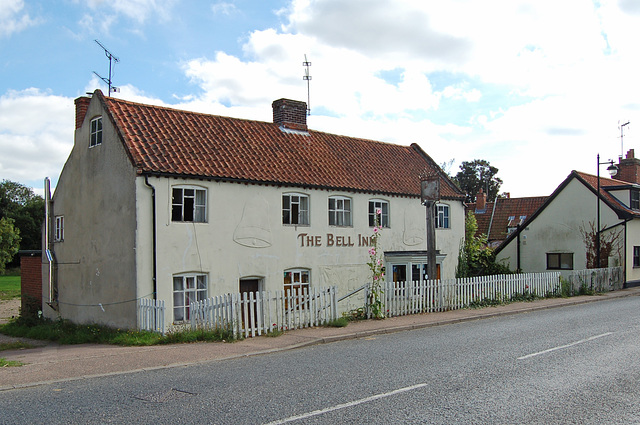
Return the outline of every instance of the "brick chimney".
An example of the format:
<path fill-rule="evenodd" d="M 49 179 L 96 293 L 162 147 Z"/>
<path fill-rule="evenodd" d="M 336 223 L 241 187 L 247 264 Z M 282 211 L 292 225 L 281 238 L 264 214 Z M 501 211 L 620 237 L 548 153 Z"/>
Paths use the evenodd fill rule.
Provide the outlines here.
<path fill-rule="evenodd" d="M 90 97 L 80 97 L 75 99 L 76 113 L 75 128 L 77 129 L 81 127 L 87 112 L 91 99 Z"/>
<path fill-rule="evenodd" d="M 273 112 L 273 122 L 279 126 L 288 129 L 303 131 L 308 131 L 306 120 L 307 114 L 307 106 L 305 102 L 286 99 L 275 100 L 272 104 Z"/>
<path fill-rule="evenodd" d="M 618 173 L 613 178 L 627 182 L 632 183 L 640 183 L 640 159 L 636 159 L 634 155 L 634 149 L 629 149 L 624 159 L 620 158 L 618 167 L 619 169 Z"/>
<path fill-rule="evenodd" d="M 476 211 L 482 211 L 486 210 L 486 195 L 483 191 L 481 187 L 476 197 Z"/>

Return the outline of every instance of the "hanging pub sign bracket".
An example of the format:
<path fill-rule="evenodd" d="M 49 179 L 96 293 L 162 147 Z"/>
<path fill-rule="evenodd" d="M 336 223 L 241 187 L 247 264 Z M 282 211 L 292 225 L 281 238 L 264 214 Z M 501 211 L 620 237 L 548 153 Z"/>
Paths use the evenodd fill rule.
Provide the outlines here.
<path fill-rule="evenodd" d="M 440 179 L 436 174 L 431 176 L 425 176 L 421 178 L 421 202 L 423 205 L 430 201 L 440 201 Z"/>

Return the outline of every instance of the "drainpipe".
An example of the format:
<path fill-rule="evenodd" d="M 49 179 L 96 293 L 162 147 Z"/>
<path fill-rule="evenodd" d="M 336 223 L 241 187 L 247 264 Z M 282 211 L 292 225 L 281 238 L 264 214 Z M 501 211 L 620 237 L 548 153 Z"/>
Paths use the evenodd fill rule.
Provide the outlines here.
<path fill-rule="evenodd" d="M 521 228 L 519 223 L 516 230 L 517 234 L 517 272 L 520 273 L 521 269 L 521 245 L 520 232 Z"/>
<path fill-rule="evenodd" d="M 627 287 L 626 283 L 627 281 L 627 224 L 629 220 L 625 220 L 624 225 L 624 240 L 623 251 L 624 255 L 623 262 L 623 280 L 624 278 L 623 288 Z"/>
<path fill-rule="evenodd" d="M 153 292 L 153 299 L 157 301 L 157 246 L 156 223 L 156 191 L 154 186 L 149 183 L 148 179 L 148 175 L 145 175 L 145 185 L 151 189 L 152 193 L 152 221 L 153 233 L 152 237 L 153 241 L 153 270 L 152 274 Z"/>
<path fill-rule="evenodd" d="M 51 213 L 51 208 L 50 181 L 47 176 L 44 181 L 45 199 L 45 216 L 44 249 L 44 254 L 48 261 L 48 266 L 49 270 L 48 275 L 49 300 L 48 303 L 50 307 L 53 302 L 53 256 L 50 251 L 50 235 Z"/>

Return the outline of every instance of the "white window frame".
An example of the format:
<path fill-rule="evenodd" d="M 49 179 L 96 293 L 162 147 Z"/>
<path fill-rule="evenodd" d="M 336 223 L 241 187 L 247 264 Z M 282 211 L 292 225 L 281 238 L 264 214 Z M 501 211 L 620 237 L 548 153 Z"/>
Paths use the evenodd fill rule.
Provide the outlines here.
<path fill-rule="evenodd" d="M 352 199 L 344 196 L 331 196 L 328 200 L 328 208 L 329 224 L 330 226 L 345 227 L 352 227 Z"/>
<path fill-rule="evenodd" d="M 171 187 L 171 222 L 182 222 L 207 223 L 207 189 L 196 186 L 192 186 L 181 185 Z M 180 191 L 180 197 L 176 200 L 176 191 Z M 184 200 L 189 200 L 186 204 Z"/>
<path fill-rule="evenodd" d="M 284 270 L 283 283 L 285 298 L 285 309 L 301 307 L 296 305 L 298 296 L 302 295 L 302 291 L 306 288 L 308 294 L 311 284 L 311 272 L 309 269 L 299 268 L 290 269 Z M 295 297 L 293 301 L 293 305 L 289 305 L 289 300 L 285 297 Z M 290 275 L 290 280 L 287 282 L 287 275 Z"/>
<path fill-rule="evenodd" d="M 437 204 L 436 217 L 436 229 L 451 229 L 450 211 L 451 211 L 449 204 Z"/>
<path fill-rule="evenodd" d="M 54 238 L 54 242 L 60 242 L 64 241 L 64 216 L 55 216 Z"/>
<path fill-rule="evenodd" d="M 89 148 L 101 145 L 103 133 L 102 116 L 94 117 L 90 122 L 90 139 Z"/>
<path fill-rule="evenodd" d="M 282 221 L 283 225 L 301 225 L 306 226 L 310 225 L 310 200 L 308 195 L 300 193 L 284 193 L 282 196 Z"/>
<path fill-rule="evenodd" d="M 173 275 L 172 282 L 173 306 L 173 319 L 174 323 L 180 323 L 190 320 L 190 303 L 196 301 L 201 301 L 207 298 L 208 294 L 208 275 L 200 273 L 186 273 Z"/>
<path fill-rule="evenodd" d="M 376 224 L 376 211 L 378 208 L 381 209 L 380 221 L 379 226 L 385 228 L 390 228 L 389 213 L 389 202 L 385 200 L 377 199 L 373 199 L 369 200 L 368 209 L 368 217 L 369 227 L 374 227 Z"/>

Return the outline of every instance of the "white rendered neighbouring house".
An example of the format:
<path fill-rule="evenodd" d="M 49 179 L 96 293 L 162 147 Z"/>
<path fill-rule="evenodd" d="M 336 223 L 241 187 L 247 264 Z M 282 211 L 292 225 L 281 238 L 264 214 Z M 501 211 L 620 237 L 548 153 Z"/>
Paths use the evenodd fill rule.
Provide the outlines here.
<path fill-rule="evenodd" d="M 588 268 L 586 234 L 594 235 L 597 226 L 598 190 L 598 177 L 573 170 L 537 211 L 518 226 L 496 250 L 496 259 L 507 262 L 512 270 L 519 269 L 524 272 L 540 272 L 551 270 L 564 272 Z M 625 158 L 619 161 L 617 178 L 600 177 L 600 223 L 602 246 L 604 251 L 606 241 L 612 241 L 611 249 L 602 254 L 601 267 L 614 266 L 623 266 L 625 282 L 629 285 L 640 280 L 640 177 L 640 160 L 636 159 L 632 148 Z"/>
<path fill-rule="evenodd" d="M 216 116 L 142 104 L 106 97 L 98 90 L 91 96 L 77 98 L 75 143 L 49 203 L 49 259 L 43 259 L 43 301 L 45 317 L 61 317 L 79 323 L 97 323 L 134 329 L 137 325 L 136 299 L 153 298 L 166 301 L 166 323 L 179 323 L 189 318 L 189 300 L 228 293 L 281 290 L 294 286 L 336 286 L 342 296 L 370 281 L 368 242 L 373 233 L 375 209 L 382 209 L 381 242 L 388 278 L 420 280 L 426 278 L 426 211 L 420 200 L 420 176 L 425 174 L 439 175 L 441 199 L 437 206 L 437 266 L 442 278 L 454 277 L 459 247 L 464 237 L 464 196 L 419 145 L 402 146 L 308 130 L 306 123 L 306 103 L 284 99 L 273 102 L 273 123 Z M 339 306 L 342 311 L 355 307 L 346 301 Z"/>

